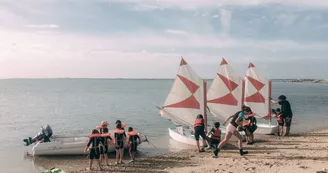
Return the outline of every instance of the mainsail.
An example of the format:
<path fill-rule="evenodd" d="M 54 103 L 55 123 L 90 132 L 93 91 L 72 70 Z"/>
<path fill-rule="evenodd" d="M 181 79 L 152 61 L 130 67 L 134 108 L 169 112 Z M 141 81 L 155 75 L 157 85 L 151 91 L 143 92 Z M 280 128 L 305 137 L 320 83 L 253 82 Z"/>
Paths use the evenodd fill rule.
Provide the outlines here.
<path fill-rule="evenodd" d="M 258 69 L 251 63 L 250 62 L 245 78 L 245 89 L 244 104 L 247 106 L 251 107 L 252 111 L 258 116 L 267 120 L 270 120 L 271 116 L 270 102 L 271 92 L 271 80 L 270 80 L 265 76 L 263 72 Z"/>
<path fill-rule="evenodd" d="M 212 83 L 212 84 L 208 91 L 207 96 L 207 105 L 210 110 L 211 114 L 217 117 L 222 117 L 226 118 L 234 114 L 241 109 L 242 104 L 243 100 L 243 80 L 231 66 L 227 62 L 223 57 L 218 71 L 216 76 Z"/>
<path fill-rule="evenodd" d="M 205 96 L 204 92 L 206 87 L 204 80 L 198 76 L 194 70 L 188 65 L 186 61 L 182 58 L 181 60 L 179 69 L 176 77 L 170 92 L 164 104 L 164 105 L 160 111 L 160 115 L 165 118 L 169 119 L 176 124 L 184 125 L 193 126 L 195 119 L 198 114 L 204 114 L 205 106 Z"/>

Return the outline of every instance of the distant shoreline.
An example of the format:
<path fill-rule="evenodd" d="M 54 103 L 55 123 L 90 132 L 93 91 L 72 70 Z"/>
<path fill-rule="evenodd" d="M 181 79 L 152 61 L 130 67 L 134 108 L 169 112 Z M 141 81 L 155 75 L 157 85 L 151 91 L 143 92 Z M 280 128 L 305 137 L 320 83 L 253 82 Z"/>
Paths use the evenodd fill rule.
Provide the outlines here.
<path fill-rule="evenodd" d="M 280 81 L 286 82 L 301 83 L 313 83 L 324 84 L 328 84 L 328 79 L 284 79 Z"/>

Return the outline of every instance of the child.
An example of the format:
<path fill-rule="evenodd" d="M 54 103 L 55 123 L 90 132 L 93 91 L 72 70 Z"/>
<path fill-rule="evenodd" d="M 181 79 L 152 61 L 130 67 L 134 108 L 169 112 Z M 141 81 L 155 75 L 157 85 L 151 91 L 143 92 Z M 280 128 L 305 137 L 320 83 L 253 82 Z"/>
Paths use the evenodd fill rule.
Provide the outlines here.
<path fill-rule="evenodd" d="M 220 128 L 220 124 L 219 122 L 215 122 L 213 127 L 208 134 L 208 140 L 210 144 L 206 149 L 207 150 L 211 149 L 212 147 L 216 149 L 221 140 L 221 130 L 218 128 Z"/>
<path fill-rule="evenodd" d="M 257 127 L 257 121 L 255 117 L 255 114 L 251 114 L 247 116 L 248 117 L 244 119 L 247 121 L 243 124 L 243 126 L 245 130 L 245 132 L 247 136 L 247 145 L 251 145 L 254 144 L 254 132 L 256 131 Z"/>
<path fill-rule="evenodd" d="M 99 148 L 99 144 L 100 142 L 99 137 L 100 137 L 99 133 L 97 129 L 93 129 L 90 136 L 89 137 L 89 141 L 86 147 L 84 152 L 88 151 L 86 150 L 90 151 L 89 158 L 89 168 L 86 169 L 92 170 L 92 164 L 94 159 L 96 159 L 98 163 L 100 170 L 102 170 L 102 168 L 99 159 L 99 153 L 100 155 Z"/>
<path fill-rule="evenodd" d="M 114 134 L 114 142 L 116 146 L 116 163 L 114 164 L 123 164 L 122 159 L 123 159 L 124 147 L 124 142 L 126 138 L 126 136 L 125 132 L 122 128 L 122 126 L 119 122 L 116 126 L 116 128 Z"/>
<path fill-rule="evenodd" d="M 205 129 L 205 123 L 203 117 L 204 116 L 200 114 L 198 115 L 197 116 L 194 124 L 195 138 L 198 150 L 200 151 L 198 152 L 205 152 L 204 147 L 205 146 L 207 142 L 206 140 Z M 200 149 L 199 141 L 199 137 L 201 136 L 203 140 L 203 147 L 201 148 Z"/>
<path fill-rule="evenodd" d="M 284 119 L 282 118 L 281 109 L 279 108 L 277 108 L 275 112 L 276 112 L 276 117 L 278 125 L 278 136 L 282 136 L 283 134 Z"/>
<path fill-rule="evenodd" d="M 141 142 L 140 136 L 139 136 L 137 131 L 134 131 L 132 127 L 129 127 L 128 130 L 128 141 L 129 149 L 131 160 L 128 162 L 131 162 L 135 161 L 135 152 L 136 154 L 138 144 L 142 143 Z"/>
<path fill-rule="evenodd" d="M 107 166 L 109 166 L 108 159 L 108 144 L 110 140 L 111 142 L 112 138 L 111 139 L 110 134 L 108 130 L 108 128 L 102 128 L 102 134 L 100 140 L 101 138 L 100 154 L 100 163 L 102 163 L 102 158 L 105 157 L 105 161 Z"/>

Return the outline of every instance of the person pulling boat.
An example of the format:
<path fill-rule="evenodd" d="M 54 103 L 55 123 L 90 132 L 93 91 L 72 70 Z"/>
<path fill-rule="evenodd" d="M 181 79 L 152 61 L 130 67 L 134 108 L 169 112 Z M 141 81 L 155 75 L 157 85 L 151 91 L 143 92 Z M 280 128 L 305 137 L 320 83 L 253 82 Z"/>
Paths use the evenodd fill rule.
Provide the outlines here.
<path fill-rule="evenodd" d="M 205 152 L 204 148 L 207 143 L 208 146 L 208 143 L 206 139 L 205 130 L 205 125 L 203 115 L 199 114 L 196 119 L 194 124 L 195 138 L 198 150 L 200 151 L 198 152 Z M 201 149 L 200 147 L 199 140 L 199 136 L 201 136 L 203 140 L 202 139 L 203 143 L 203 147 Z"/>

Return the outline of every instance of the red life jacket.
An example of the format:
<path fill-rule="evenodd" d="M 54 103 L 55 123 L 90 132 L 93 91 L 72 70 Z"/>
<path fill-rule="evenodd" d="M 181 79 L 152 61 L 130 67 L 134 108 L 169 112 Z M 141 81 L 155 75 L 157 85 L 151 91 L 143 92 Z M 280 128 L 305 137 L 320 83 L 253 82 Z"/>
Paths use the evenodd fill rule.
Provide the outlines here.
<path fill-rule="evenodd" d="M 215 129 L 213 136 L 212 134 L 212 139 L 219 140 L 221 139 L 221 130 L 219 129 Z"/>
<path fill-rule="evenodd" d="M 203 126 L 204 124 L 204 123 L 203 119 L 199 118 L 198 118 L 195 120 L 194 127 Z"/>

